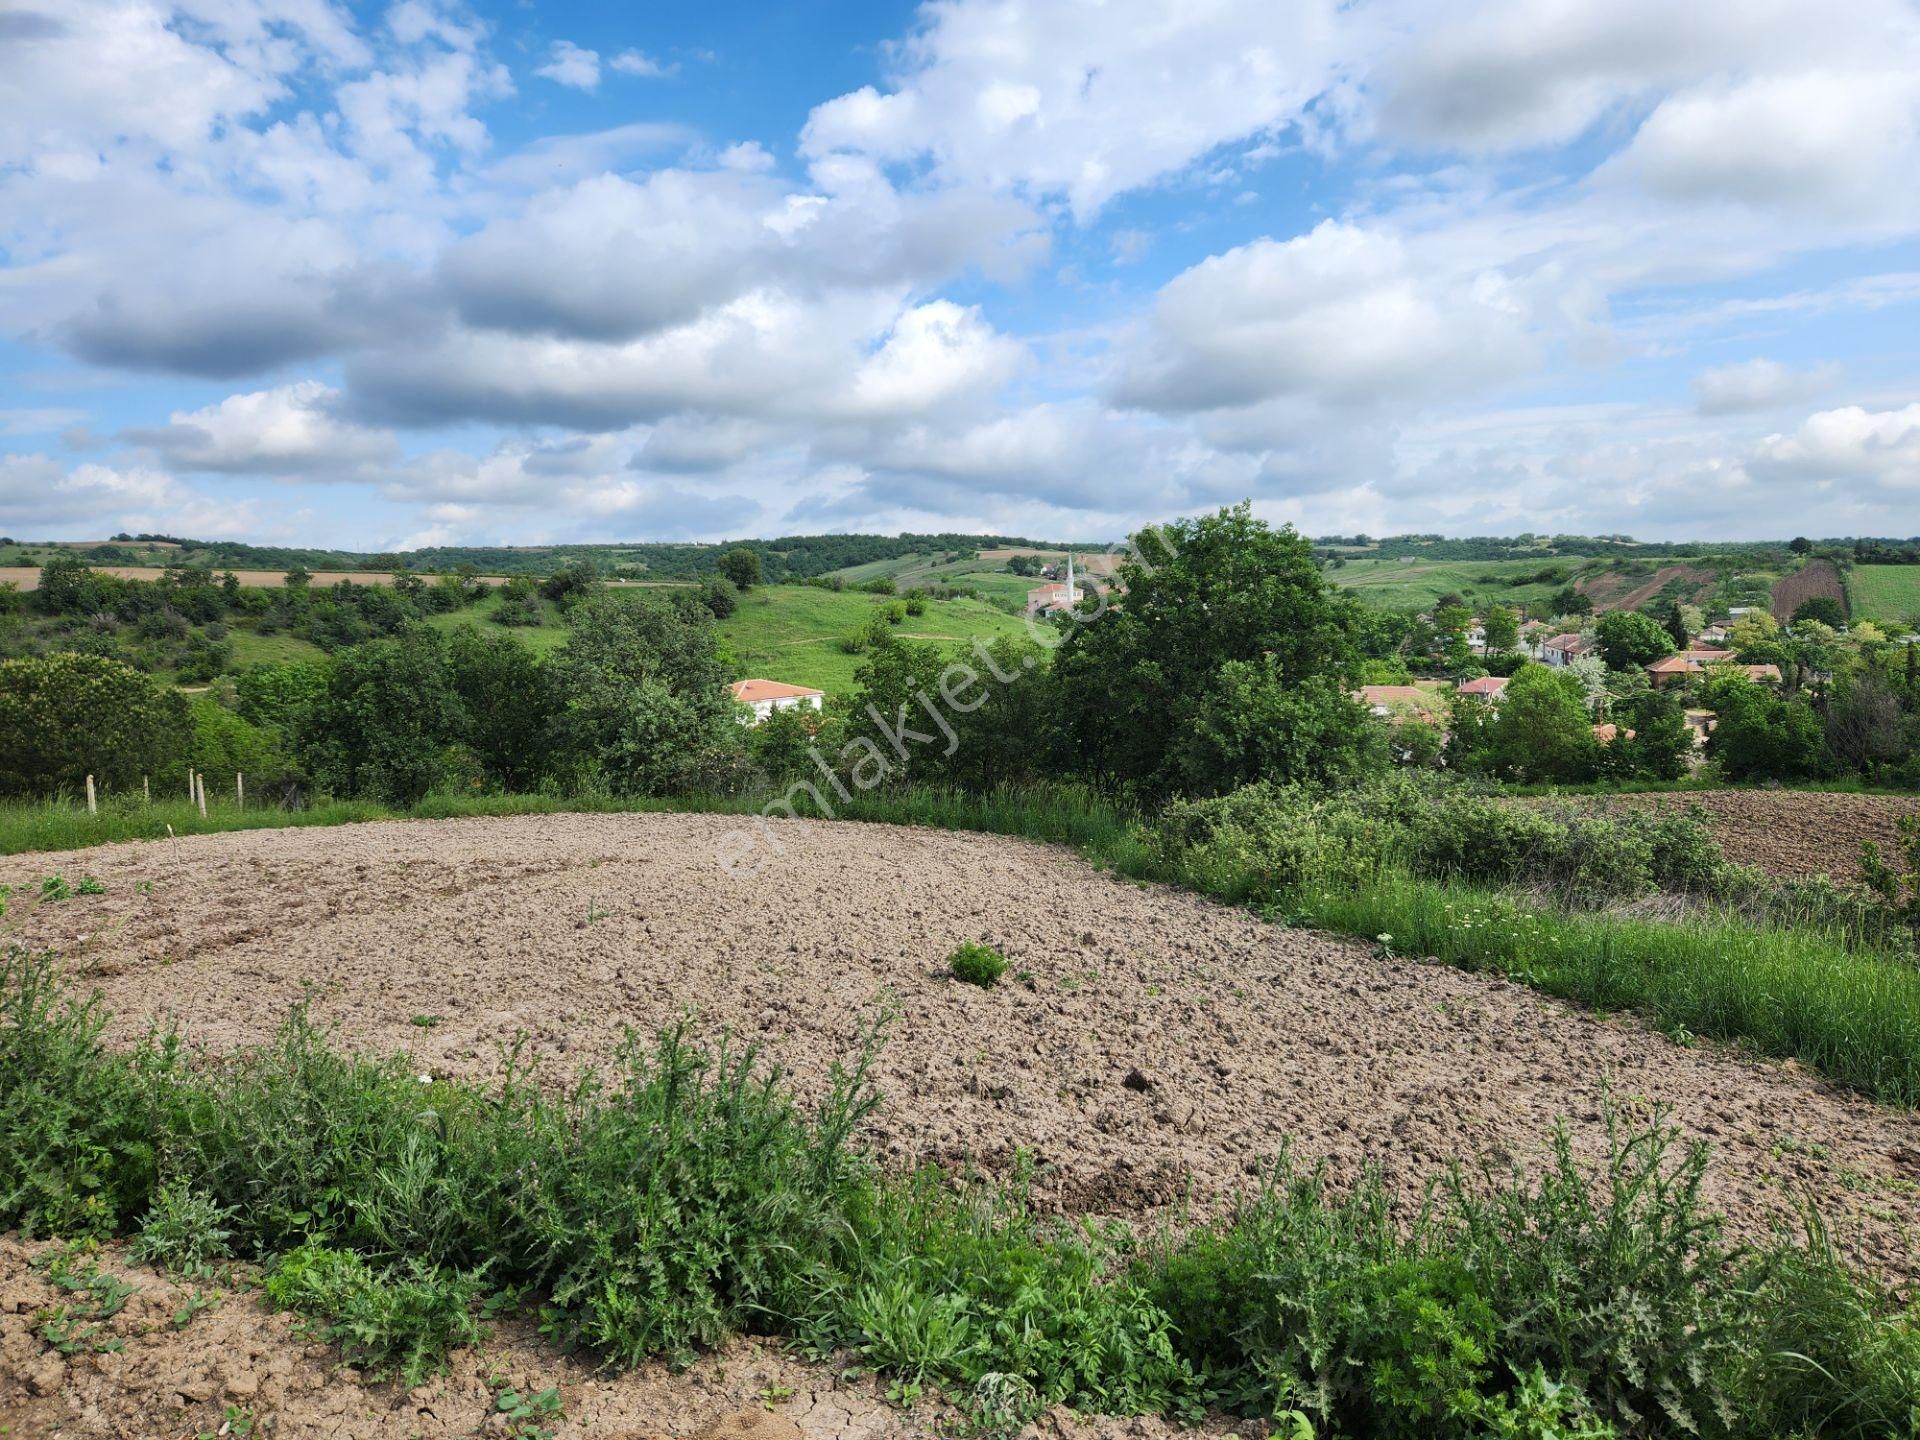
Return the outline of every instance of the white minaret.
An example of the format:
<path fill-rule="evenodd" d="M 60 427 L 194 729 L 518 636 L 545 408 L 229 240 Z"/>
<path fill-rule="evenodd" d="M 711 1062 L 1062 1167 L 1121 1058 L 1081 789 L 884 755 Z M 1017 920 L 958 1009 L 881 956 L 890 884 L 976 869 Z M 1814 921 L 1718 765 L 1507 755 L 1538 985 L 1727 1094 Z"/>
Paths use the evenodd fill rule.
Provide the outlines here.
<path fill-rule="evenodd" d="M 1075 584 L 1072 556 L 1070 550 L 1067 555 L 1066 586 L 1069 606 L 1076 605 L 1079 598 Z"/>

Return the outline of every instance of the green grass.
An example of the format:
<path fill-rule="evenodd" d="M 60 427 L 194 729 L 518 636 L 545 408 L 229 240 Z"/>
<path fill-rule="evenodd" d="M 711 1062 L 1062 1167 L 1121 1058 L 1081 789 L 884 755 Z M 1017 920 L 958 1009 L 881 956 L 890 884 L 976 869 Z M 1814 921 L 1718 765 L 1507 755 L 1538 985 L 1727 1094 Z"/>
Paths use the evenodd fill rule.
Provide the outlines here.
<path fill-rule="evenodd" d="M 550 603 L 542 601 L 543 622 L 538 626 L 502 626 L 493 622 L 492 617 L 498 610 L 501 602 L 498 591 L 491 591 L 475 603 L 457 610 L 428 616 L 421 623 L 447 634 L 463 625 L 470 625 L 488 634 L 512 634 L 538 655 L 548 655 L 566 642 L 569 632 L 557 609 Z"/>
<path fill-rule="evenodd" d="M 483 1317 L 525 1312 L 549 1341 L 625 1369 L 657 1356 L 679 1365 L 747 1328 L 880 1371 L 901 1401 L 939 1385 L 985 1437 L 1014 1435 L 1048 1406 L 1193 1420 L 1210 1408 L 1284 1422 L 1282 1434 L 1584 1440 L 1705 1433 L 1730 1436 L 1893 1434 L 1909 1425 L 1920 1376 L 1920 1332 L 1882 1285 L 1846 1274 L 1815 1226 L 1805 1246 L 1732 1247 L 1701 1199 L 1706 1157 L 1659 1126 L 1630 1126 L 1609 1108 L 1607 1153 L 1577 1161 L 1563 1133 L 1538 1176 L 1441 1177 L 1418 1213 L 1396 1207 L 1376 1174 L 1339 1193 L 1282 1155 L 1228 1217 L 1155 1234 L 1044 1217 L 1029 1203 L 1026 1167 L 1002 1185 L 936 1171 L 889 1176 L 859 1146 L 875 1042 L 849 1058 L 814 1111 L 800 1110 L 779 1073 L 751 1049 L 701 1050 L 681 1025 L 624 1045 L 592 1082 L 546 1086 L 524 1048 L 510 1049 L 501 1081 L 418 1080 L 405 1059 L 342 1055 L 297 1010 L 267 1046 L 212 1060 L 152 1032 L 129 1052 L 106 1049 L 99 1004 L 65 992 L 56 961 L 12 947 L 0 954 L 0 1227 L 82 1241 L 134 1234 L 162 1263 L 236 1255 L 265 1263 L 265 1293 L 375 1376 L 415 1386 L 482 1338 Z M 45 1253 L 48 1278 L 74 1298 L 40 1325 L 45 1343 L 93 1349 L 132 1287 L 103 1280 L 86 1243 Z"/>
<path fill-rule="evenodd" d="M 1920 626 L 1920 566 L 1894 565 L 1855 565 L 1845 574 L 1852 612 L 1858 617 L 1879 619 L 1904 625 Z"/>
<path fill-rule="evenodd" d="M 262 635 L 253 630 L 236 626 L 229 631 L 233 649 L 232 665 L 236 670 L 256 665 L 321 659 L 325 652 L 310 642 L 285 632 Z"/>
<path fill-rule="evenodd" d="M 716 626 L 743 675 L 818 688 L 831 695 L 851 692 L 864 656 L 844 653 L 839 641 L 859 630 L 895 599 L 853 591 L 835 592 L 813 586 L 757 586 L 741 595 L 737 611 Z M 1026 634 L 1024 621 L 981 600 L 927 601 L 922 615 L 906 617 L 894 630 L 899 637 L 937 644 L 956 653 L 977 637 L 990 642 L 999 636 Z"/>
<path fill-rule="evenodd" d="M 1472 602 L 1506 604 L 1516 608 L 1548 599 L 1562 586 L 1550 583 L 1515 586 L 1504 583 L 1508 578 L 1535 574 L 1549 567 L 1565 571 L 1569 581 L 1591 562 L 1578 557 L 1547 557 L 1515 561 L 1456 561 L 1438 562 L 1392 559 L 1358 559 L 1324 572 L 1331 582 L 1352 592 L 1369 607 L 1384 609 L 1428 609 L 1445 594 L 1458 593 Z"/>

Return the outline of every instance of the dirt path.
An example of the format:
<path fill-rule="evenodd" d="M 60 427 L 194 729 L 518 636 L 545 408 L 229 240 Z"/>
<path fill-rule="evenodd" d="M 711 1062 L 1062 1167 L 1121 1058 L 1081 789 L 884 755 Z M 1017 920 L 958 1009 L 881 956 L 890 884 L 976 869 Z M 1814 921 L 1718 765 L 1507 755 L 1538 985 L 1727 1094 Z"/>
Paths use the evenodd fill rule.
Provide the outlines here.
<path fill-rule="evenodd" d="M 191 1040 L 218 1050 L 263 1039 L 302 996 L 355 1047 L 410 1052 L 422 1070 L 486 1075 L 503 1040 L 524 1029 L 561 1071 L 601 1063 L 628 1024 L 649 1031 L 691 1007 L 709 1034 L 725 1026 L 764 1045 L 809 1097 L 882 1010 L 896 1013 L 876 1072 L 885 1100 L 866 1138 L 887 1163 L 1004 1163 L 1022 1146 L 1040 1160 L 1042 1199 L 1066 1211 L 1137 1215 L 1178 1199 L 1189 1180 L 1209 1207 L 1245 1186 L 1285 1140 L 1344 1179 L 1372 1161 L 1409 1192 L 1455 1158 L 1535 1159 L 1560 1116 L 1586 1154 L 1597 1150 L 1603 1085 L 1630 1105 L 1669 1104 L 1685 1130 L 1714 1144 L 1710 1197 L 1749 1236 L 1791 1219 L 1804 1193 L 1832 1216 L 1848 1256 L 1899 1278 L 1920 1272 L 1920 1120 L 1844 1093 L 1789 1065 L 1755 1062 L 1714 1046 L 1683 1048 L 1627 1019 L 1600 1020 L 1499 980 L 1409 961 L 1379 961 L 1361 944 L 1271 926 L 1188 893 L 1118 881 L 1060 849 L 995 837 L 869 825 L 779 822 L 784 847 L 757 879 L 723 872 L 714 847 L 741 823 L 729 816 L 567 816 L 405 822 L 211 836 L 0 861 L 0 881 L 20 887 L 49 872 L 98 877 L 108 893 L 39 907 L 18 921 L 23 938 L 71 954 L 104 992 L 120 1039 L 141 1033 L 151 1016 L 177 1019 Z M 1008 978 L 988 993 L 948 979 L 943 959 L 966 939 L 996 944 L 1013 962 Z"/>

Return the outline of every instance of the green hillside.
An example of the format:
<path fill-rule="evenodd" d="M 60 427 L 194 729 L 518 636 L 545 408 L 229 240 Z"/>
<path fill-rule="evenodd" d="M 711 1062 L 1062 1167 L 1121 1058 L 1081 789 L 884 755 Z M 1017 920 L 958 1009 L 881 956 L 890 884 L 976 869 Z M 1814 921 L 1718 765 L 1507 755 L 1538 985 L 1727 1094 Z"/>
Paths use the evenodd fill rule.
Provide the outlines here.
<path fill-rule="evenodd" d="M 858 631 L 893 600 L 865 593 L 796 586 L 764 586 L 743 593 L 736 613 L 717 625 L 743 675 L 815 687 L 832 694 L 850 691 L 863 656 L 846 653 L 839 642 Z M 1026 633 L 1025 621 L 982 600 L 960 598 L 927 602 L 923 615 L 906 617 L 893 631 L 899 638 L 940 644 L 956 651 L 973 641 Z"/>
<path fill-rule="evenodd" d="M 1920 626 L 1920 565 L 1855 565 L 1848 574 L 1847 583 L 1852 609 L 1856 615 Z"/>

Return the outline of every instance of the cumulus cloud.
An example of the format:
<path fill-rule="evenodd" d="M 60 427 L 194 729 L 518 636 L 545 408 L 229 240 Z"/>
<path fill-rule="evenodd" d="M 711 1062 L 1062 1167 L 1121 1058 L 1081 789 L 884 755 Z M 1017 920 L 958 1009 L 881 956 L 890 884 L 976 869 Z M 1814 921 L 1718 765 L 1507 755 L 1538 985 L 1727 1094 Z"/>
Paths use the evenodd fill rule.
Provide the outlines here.
<path fill-rule="evenodd" d="M 1180 170 L 1222 144 L 1296 122 L 1328 85 L 1337 64 L 1335 6 L 1327 0 L 1221 0 L 1171 7 L 1148 0 L 1118 0 L 1092 9 L 1005 0 L 1001 3 L 927 5 L 919 29 L 899 47 L 897 71 L 885 92 L 869 85 L 815 107 L 802 134 L 802 152 L 815 158 L 848 151 L 892 163 L 928 159 L 948 180 L 1064 198 L 1078 218 L 1089 218 L 1117 194 Z"/>
<path fill-rule="evenodd" d="M 1416 254 L 1393 234 L 1330 221 L 1291 241 L 1264 239 L 1203 261 L 1162 288 L 1144 333 L 1124 354 L 1112 394 L 1122 404 L 1165 412 L 1207 411 L 1302 398 L 1346 406 L 1453 394 L 1510 373 L 1532 354 L 1520 305 L 1505 280 L 1495 273 L 1452 275 L 1424 271 Z"/>
<path fill-rule="evenodd" d="M 596 51 L 584 48 L 565 40 L 556 40 L 551 44 L 548 63 L 535 69 L 535 74 L 561 85 L 590 93 L 598 89 L 600 81 L 600 57 Z"/>
<path fill-rule="evenodd" d="M 94 535 L 124 530 L 230 537 L 256 533 L 259 522 L 257 506 L 249 500 L 217 499 L 188 487 L 167 471 L 149 466 L 117 466 L 91 462 L 70 466 L 44 454 L 0 455 L 0 530 L 19 535 Z"/>
<path fill-rule="evenodd" d="M 1885 487 L 1909 498 L 1920 494 L 1920 401 L 1897 409 L 1873 411 L 1857 405 L 1816 412 L 1792 433 L 1770 435 L 1762 441 L 1750 463 L 1756 474 L 1772 478 L 1818 482 L 1863 482 Z"/>
<path fill-rule="evenodd" d="M 175 412 L 165 428 L 130 431 L 123 437 L 156 450 L 179 470 L 288 476 L 351 477 L 394 457 L 398 448 L 391 434 L 345 421 L 336 414 L 341 393 L 319 381 L 305 380 L 271 390 L 232 395 L 219 403 L 190 412 Z"/>

